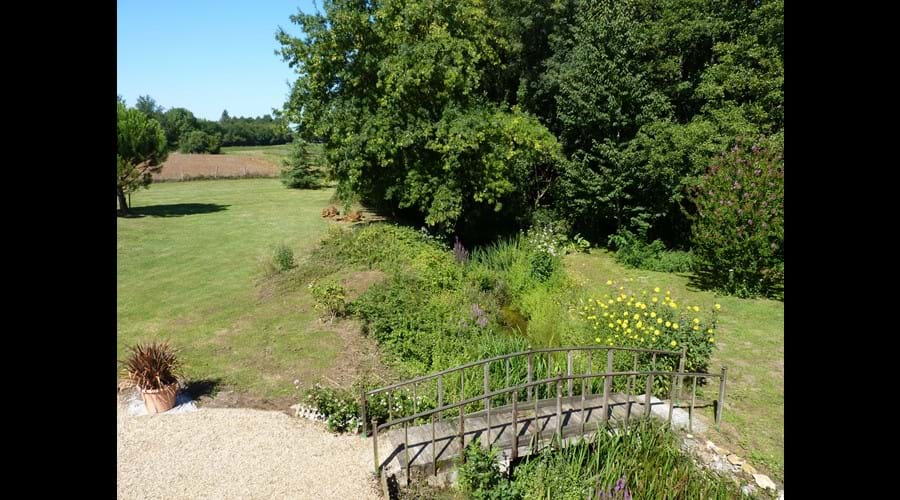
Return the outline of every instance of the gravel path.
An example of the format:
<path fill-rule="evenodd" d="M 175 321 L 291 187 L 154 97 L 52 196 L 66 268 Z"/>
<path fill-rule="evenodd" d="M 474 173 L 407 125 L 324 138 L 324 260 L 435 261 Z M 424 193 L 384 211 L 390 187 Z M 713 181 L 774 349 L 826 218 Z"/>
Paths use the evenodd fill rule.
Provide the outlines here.
<path fill-rule="evenodd" d="M 189 413 L 135 417 L 127 415 L 120 403 L 117 415 L 117 498 L 122 499 L 153 498 L 180 499 L 234 498 L 339 499 L 378 499 L 377 484 L 371 473 L 371 442 L 357 436 L 333 435 L 316 423 L 277 412 L 246 409 L 203 408 Z"/>

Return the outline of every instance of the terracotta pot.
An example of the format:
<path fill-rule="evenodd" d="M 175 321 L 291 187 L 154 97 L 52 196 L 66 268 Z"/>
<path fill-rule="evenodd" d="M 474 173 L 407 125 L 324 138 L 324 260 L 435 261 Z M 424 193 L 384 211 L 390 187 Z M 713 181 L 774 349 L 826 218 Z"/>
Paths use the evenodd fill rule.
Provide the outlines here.
<path fill-rule="evenodd" d="M 175 406 L 177 390 L 177 383 L 173 383 L 160 389 L 140 389 L 141 395 L 148 413 L 153 414 L 164 412 L 169 410 Z"/>

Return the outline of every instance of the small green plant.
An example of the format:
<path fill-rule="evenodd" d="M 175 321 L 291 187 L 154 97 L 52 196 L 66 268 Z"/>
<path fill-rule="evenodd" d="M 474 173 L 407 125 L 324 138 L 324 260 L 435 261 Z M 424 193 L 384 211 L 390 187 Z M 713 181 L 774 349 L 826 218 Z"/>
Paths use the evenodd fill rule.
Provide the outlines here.
<path fill-rule="evenodd" d="M 466 461 L 459 466 L 459 484 L 461 491 L 476 500 L 488 499 L 497 500 L 516 499 L 521 497 L 513 488 L 509 480 L 501 472 L 497 463 L 497 452 L 495 448 L 485 449 L 480 445 L 479 440 L 475 440 L 466 448 L 465 455 Z"/>
<path fill-rule="evenodd" d="M 346 299 L 346 289 L 334 281 L 321 281 L 317 280 L 312 282 L 308 286 L 309 290 L 315 301 L 315 309 L 323 315 L 322 320 L 326 317 L 331 321 L 345 313 L 347 308 Z"/>
<path fill-rule="evenodd" d="M 295 267 L 293 250 L 285 244 L 279 244 L 274 250 L 272 259 L 276 269 L 280 272 L 283 272 L 291 269 Z"/>
<path fill-rule="evenodd" d="M 358 433 L 361 429 L 360 413 L 358 401 L 346 390 L 327 388 L 317 384 L 305 392 L 305 402 L 326 418 L 326 426 L 333 432 L 347 432 Z"/>

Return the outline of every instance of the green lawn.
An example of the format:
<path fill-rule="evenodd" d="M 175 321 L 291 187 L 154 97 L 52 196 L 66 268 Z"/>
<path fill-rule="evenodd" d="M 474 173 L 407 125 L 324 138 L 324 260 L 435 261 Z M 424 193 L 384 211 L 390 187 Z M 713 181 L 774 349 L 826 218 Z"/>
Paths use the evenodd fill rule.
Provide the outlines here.
<path fill-rule="evenodd" d="M 749 460 L 752 465 L 769 473 L 773 478 L 783 483 L 784 475 L 784 302 L 719 296 L 692 288 L 686 276 L 627 268 L 617 263 L 609 252 L 593 249 L 590 254 L 569 255 L 566 259 L 567 269 L 589 290 L 594 289 L 603 290 L 606 280 L 628 278 L 633 280 L 637 288 L 658 286 L 703 307 L 721 304 L 720 324 L 717 336 L 718 349 L 713 354 L 711 370 L 716 374 L 724 364 L 728 368 L 726 401 L 723 425 L 720 434 L 713 430 L 710 439 Z"/>
<path fill-rule="evenodd" d="M 335 333 L 315 322 L 307 294 L 299 291 L 288 293 L 265 293 L 271 284 L 263 281 L 258 259 L 271 253 L 271 246 L 283 242 L 293 248 L 297 261 L 316 245 L 329 224 L 319 216 L 333 194 L 332 190 L 307 191 L 287 189 L 276 179 L 248 179 L 156 184 L 132 195 L 133 211 L 138 217 L 117 219 L 117 352 L 121 360 L 126 345 L 140 341 L 166 338 L 182 350 L 188 376 L 205 379 L 220 379 L 225 384 L 272 397 L 291 393 L 295 377 L 305 382 L 331 365 L 341 346 Z"/>

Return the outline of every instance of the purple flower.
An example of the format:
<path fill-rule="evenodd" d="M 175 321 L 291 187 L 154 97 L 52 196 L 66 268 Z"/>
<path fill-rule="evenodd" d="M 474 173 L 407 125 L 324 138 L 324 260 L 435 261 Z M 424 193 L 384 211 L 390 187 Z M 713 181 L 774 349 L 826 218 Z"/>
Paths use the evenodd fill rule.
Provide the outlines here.
<path fill-rule="evenodd" d="M 751 148 L 752 152 L 757 153 L 759 149 L 757 145 L 753 145 Z"/>
<path fill-rule="evenodd" d="M 481 316 L 476 322 L 479 326 L 483 328 L 487 326 L 488 320 L 486 316 Z"/>
<path fill-rule="evenodd" d="M 747 221 L 748 225 L 752 225 L 753 222 L 752 219 L 748 219 Z"/>
<path fill-rule="evenodd" d="M 615 491 L 619 491 L 623 489 L 625 486 L 625 478 L 623 475 L 617 482 L 615 486 Z"/>

